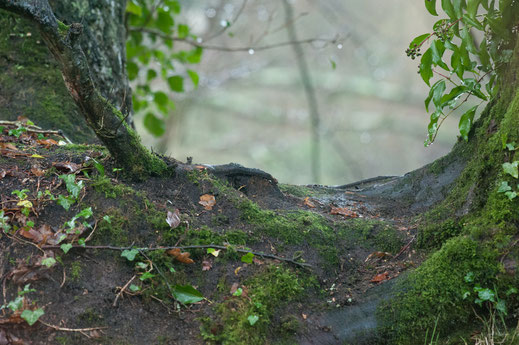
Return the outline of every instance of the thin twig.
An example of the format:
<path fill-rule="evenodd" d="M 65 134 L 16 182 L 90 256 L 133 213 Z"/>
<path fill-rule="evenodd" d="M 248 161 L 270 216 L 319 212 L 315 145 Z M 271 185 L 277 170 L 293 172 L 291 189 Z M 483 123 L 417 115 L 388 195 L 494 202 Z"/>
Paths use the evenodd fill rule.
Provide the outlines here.
<path fill-rule="evenodd" d="M 69 328 L 56 326 L 45 322 L 40 319 L 38 321 L 44 325 L 53 329 L 61 331 L 74 332 L 81 332 L 79 333 L 85 332 L 99 330 L 105 329 L 109 328 L 105 326 L 101 327 L 81 328 Z"/>
<path fill-rule="evenodd" d="M 150 34 L 153 34 L 165 40 L 178 41 L 183 42 L 192 46 L 208 50 L 213 50 L 231 52 L 242 52 L 251 50 L 258 51 L 266 50 L 297 44 L 309 44 L 317 42 L 324 42 L 333 44 L 339 41 L 338 36 L 332 39 L 318 38 L 313 38 L 295 41 L 288 41 L 282 42 L 256 47 L 252 46 L 242 47 L 228 47 L 213 45 L 206 45 L 202 43 L 199 43 L 188 38 L 172 37 L 159 31 L 153 29 L 143 28 L 130 28 L 129 31 L 138 31 Z"/>
<path fill-rule="evenodd" d="M 72 245 L 72 248 L 81 249 L 108 250 L 112 250 L 119 251 L 135 249 L 139 251 L 139 252 L 163 250 L 178 249 L 184 250 L 189 249 L 196 249 L 213 248 L 225 250 L 229 250 L 231 247 L 229 246 L 217 245 L 199 245 L 177 246 L 153 247 L 132 248 L 131 246 L 125 247 L 121 247 L 106 245 L 98 245 L 100 246 L 88 245 L 83 246 L 81 245 Z M 291 259 L 285 258 L 270 254 L 242 249 L 235 248 L 234 251 L 242 253 L 251 253 L 257 256 L 278 260 L 290 263 L 298 266 L 312 268 L 312 264 L 298 262 Z M 45 245 L 41 247 L 44 249 L 58 249 L 61 247 L 57 245 Z"/>
<path fill-rule="evenodd" d="M 117 301 L 124 292 L 129 285 L 137 276 L 135 275 L 133 275 L 131 279 L 123 286 L 116 296 L 116 297 L 113 303 L 113 307 L 116 307 L 117 303 Z"/>
<path fill-rule="evenodd" d="M 402 253 L 406 251 L 414 240 L 415 240 L 416 236 L 417 235 L 413 236 L 411 240 L 402 248 L 398 254 L 393 257 L 393 259 L 395 259 L 399 257 Z"/>

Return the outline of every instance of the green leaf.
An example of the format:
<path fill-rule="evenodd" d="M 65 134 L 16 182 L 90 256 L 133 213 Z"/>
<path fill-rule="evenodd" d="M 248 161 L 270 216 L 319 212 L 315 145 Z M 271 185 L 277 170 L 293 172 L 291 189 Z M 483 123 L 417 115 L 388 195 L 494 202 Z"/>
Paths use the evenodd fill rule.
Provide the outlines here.
<path fill-rule="evenodd" d="M 437 65 L 446 70 L 446 71 L 450 71 L 449 67 L 442 61 L 442 57 L 445 50 L 445 47 L 442 41 L 438 40 L 433 40 L 430 49 L 432 53 L 432 60 L 433 64 Z"/>
<path fill-rule="evenodd" d="M 253 262 L 254 254 L 250 252 L 241 257 L 241 261 L 245 263 L 251 264 Z"/>
<path fill-rule="evenodd" d="M 38 321 L 39 318 L 43 315 L 44 315 L 44 312 L 42 308 L 40 308 L 33 311 L 27 309 L 22 312 L 20 316 L 31 326 Z"/>
<path fill-rule="evenodd" d="M 495 295 L 494 291 L 488 288 L 485 288 L 481 289 L 477 289 L 478 294 L 478 298 L 482 300 L 483 301 L 490 301 L 494 302 L 495 300 Z"/>
<path fill-rule="evenodd" d="M 170 13 L 162 9 L 159 9 L 158 12 L 157 18 L 155 24 L 157 28 L 166 34 L 167 34 L 171 33 L 174 25 L 174 21 Z"/>
<path fill-rule="evenodd" d="M 190 304 L 198 302 L 204 299 L 203 295 L 191 285 L 187 284 L 188 285 L 176 285 L 173 290 L 173 295 L 177 301 L 183 304 Z"/>
<path fill-rule="evenodd" d="M 167 79 L 167 81 L 169 86 L 172 91 L 178 92 L 182 92 L 184 91 L 183 82 L 183 78 L 180 76 L 172 76 Z"/>
<path fill-rule="evenodd" d="M 189 28 L 187 25 L 183 24 L 179 24 L 177 28 L 178 33 L 178 37 L 181 39 L 186 38 L 189 34 Z"/>
<path fill-rule="evenodd" d="M 499 194 L 500 193 L 504 193 L 512 190 L 511 185 L 510 187 L 507 181 L 501 181 L 501 183 L 498 189 Z"/>
<path fill-rule="evenodd" d="M 259 320 L 259 316 L 255 315 L 251 315 L 247 318 L 248 320 L 250 325 L 252 326 Z M 427 3 L 427 0 L 426 1 Z"/>
<path fill-rule="evenodd" d="M 433 103 L 437 109 L 441 109 L 441 100 L 444 92 L 446 88 L 445 79 L 444 81 L 443 79 L 435 83 L 431 89 L 432 93 L 432 99 Z"/>
<path fill-rule="evenodd" d="M 429 82 L 433 75 L 432 68 L 432 52 L 430 48 L 423 54 L 423 55 L 421 59 L 419 70 L 421 76 L 424 81 L 427 85 L 431 85 L 430 84 Z"/>
<path fill-rule="evenodd" d="M 68 243 L 64 243 L 66 244 L 62 244 L 60 247 L 65 254 L 69 252 L 68 251 L 72 248 L 72 244 Z"/>
<path fill-rule="evenodd" d="M 154 114 L 150 113 L 147 113 L 144 118 L 144 125 L 150 132 L 152 134 L 157 137 L 162 136 L 165 132 L 165 124 L 163 120 L 159 118 L 157 118 Z"/>
<path fill-rule="evenodd" d="M 147 80 L 148 82 L 152 80 L 157 77 L 157 73 L 156 71 L 152 69 L 148 69 L 147 74 Z"/>
<path fill-rule="evenodd" d="M 483 31 L 484 29 L 484 25 L 477 20 L 478 19 L 472 18 L 466 14 L 464 14 L 463 17 L 463 22 L 467 25 L 469 25 L 476 28 L 477 29 Z"/>
<path fill-rule="evenodd" d="M 195 89 L 197 89 L 199 84 L 199 76 L 195 71 L 188 69 L 187 72 L 194 85 Z"/>
<path fill-rule="evenodd" d="M 142 14 L 142 7 L 135 3 L 134 0 L 130 0 L 127 2 L 126 11 L 126 12 L 131 13 L 135 15 L 140 17 Z"/>
<path fill-rule="evenodd" d="M 83 217 L 83 218 L 87 219 L 93 215 L 92 209 L 93 208 L 89 207 L 82 210 L 82 211 L 77 214 L 76 215 L 74 218 L 79 218 Z"/>
<path fill-rule="evenodd" d="M 454 8 L 451 1 L 449 0 L 442 0 L 441 5 L 442 3 L 442 8 L 449 17 L 453 20 L 454 20 L 458 19 L 454 11 Z"/>
<path fill-rule="evenodd" d="M 103 220 L 110 224 L 111 224 L 111 217 L 107 215 L 105 215 L 104 217 L 103 215 Z"/>
<path fill-rule="evenodd" d="M 499 299 L 495 305 L 496 309 L 500 312 L 505 315 L 507 315 L 507 310 L 506 303 L 505 301 L 500 299 L 500 301 Z"/>
<path fill-rule="evenodd" d="M 423 34 L 414 38 L 409 45 L 409 48 L 412 49 L 419 47 L 424 41 L 426 39 L 431 35 L 428 33 L 424 33 L 426 34 Z"/>
<path fill-rule="evenodd" d="M 132 292 L 136 292 L 141 290 L 142 289 L 138 286 L 134 284 L 131 284 L 129 287 L 130 291 Z"/>
<path fill-rule="evenodd" d="M 436 0 L 425 0 L 425 6 L 426 8 L 429 12 L 430 13 L 435 16 L 438 16 L 438 14 L 436 10 Z"/>
<path fill-rule="evenodd" d="M 461 117 L 459 123 L 459 130 L 462 137 L 465 141 L 468 141 L 468 135 L 472 126 L 473 121 L 476 110 L 477 110 L 478 106 L 474 106 L 464 113 Z"/>
<path fill-rule="evenodd" d="M 125 257 L 127 260 L 132 261 L 134 260 L 136 256 L 139 252 L 137 249 L 133 249 L 129 250 L 123 250 L 122 254 L 121 252 L 121 257 Z"/>
<path fill-rule="evenodd" d="M 465 26 L 461 31 L 461 38 L 463 43 L 465 44 L 468 51 L 473 54 L 477 54 L 478 53 L 474 44 L 474 41 L 471 35 L 467 26 Z"/>
<path fill-rule="evenodd" d="M 512 200 L 516 198 L 518 194 L 516 193 L 518 192 L 512 191 L 507 191 L 506 193 L 505 191 L 505 196 L 507 196 L 509 200 Z"/>
<path fill-rule="evenodd" d="M 480 45 L 479 50 L 479 55 L 483 71 L 489 71 L 491 68 L 490 56 L 487 49 L 487 40 L 483 39 Z"/>
<path fill-rule="evenodd" d="M 243 289 L 241 288 L 237 288 L 237 290 L 231 295 L 236 296 L 241 296 L 243 292 Z"/>
<path fill-rule="evenodd" d="M 442 107 L 449 106 L 453 106 L 456 102 L 456 101 L 459 97 L 460 96 L 466 92 L 468 92 L 468 88 L 467 87 L 462 85 L 463 86 L 458 86 L 453 88 L 448 94 L 446 94 L 442 97 L 440 102 Z"/>
<path fill-rule="evenodd" d="M 465 275 L 464 280 L 465 282 L 470 283 L 474 282 L 474 274 L 473 272 L 469 272 Z"/>
<path fill-rule="evenodd" d="M 137 76 L 139 71 L 139 67 L 138 66 L 135 62 L 131 61 L 128 61 L 126 66 L 129 80 L 134 80 Z"/>
<path fill-rule="evenodd" d="M 467 13 L 471 18 L 475 18 L 477 13 L 478 8 L 481 2 L 481 0 L 467 0 Z"/>
<path fill-rule="evenodd" d="M 519 161 L 515 161 L 512 163 L 507 162 L 502 164 L 503 170 L 506 173 L 512 176 L 517 179 L 518 177 L 519 179 L 519 174 L 518 167 Z"/>
<path fill-rule="evenodd" d="M 148 279 L 151 279 L 156 276 L 155 275 L 149 272 L 144 272 L 140 277 L 139 279 L 142 281 L 144 281 Z"/>
<path fill-rule="evenodd" d="M 53 266 L 57 261 L 53 258 L 51 257 L 47 257 L 49 258 L 46 258 L 42 260 L 42 264 L 49 268 Z"/>

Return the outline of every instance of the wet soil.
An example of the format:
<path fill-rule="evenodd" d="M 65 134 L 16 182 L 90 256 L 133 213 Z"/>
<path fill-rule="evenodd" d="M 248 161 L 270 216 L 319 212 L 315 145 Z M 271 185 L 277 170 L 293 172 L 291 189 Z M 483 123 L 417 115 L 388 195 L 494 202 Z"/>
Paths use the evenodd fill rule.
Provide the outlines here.
<path fill-rule="evenodd" d="M 288 343 L 313 344 L 332 344 L 369 342 L 376 327 L 375 311 L 378 302 L 390 296 L 392 283 L 400 274 L 419 265 L 424 257 L 414 249 L 417 216 L 436 199 L 410 197 L 425 188 L 415 178 L 419 171 L 403 177 L 384 177 L 345 186 L 282 186 L 262 173 L 230 173 L 225 169 L 218 170 L 219 176 L 233 192 L 220 188 L 208 179 L 195 180 L 192 176 L 211 176 L 212 167 L 179 163 L 174 176 L 137 182 L 125 179 L 101 147 L 71 147 L 56 145 L 60 138 L 48 135 L 24 132 L 18 137 L 9 134 L 9 127 L 5 127 L 0 137 L 0 195 L 5 224 L 11 226 L 0 235 L 0 274 L 2 285 L 1 304 L 6 305 L 17 297 L 26 284 L 36 291 L 24 295 L 24 306 L 13 312 L 5 307 L 0 313 L 0 344 L 199 344 L 220 342 L 200 333 L 206 319 L 218 324 L 219 315 L 215 308 L 230 299 L 233 284 L 247 289 L 247 280 L 264 272 L 267 266 L 282 266 L 296 273 L 315 277 L 316 284 L 299 298 L 280 305 L 269 321 L 268 331 L 261 343 L 282 343 L 279 339 L 288 339 Z M 174 263 L 174 273 L 153 271 L 157 277 L 168 274 L 168 278 L 195 287 L 206 299 L 196 303 L 181 306 L 169 293 L 149 293 L 161 286 L 142 283 L 142 291 L 129 291 L 130 281 L 139 282 L 135 265 L 121 256 L 121 250 L 100 247 L 109 246 L 120 248 L 195 245 L 207 245 L 209 234 L 224 235 L 231 232 L 244 234 L 242 244 L 236 246 L 272 256 L 256 255 L 252 264 L 242 262 L 239 255 L 229 255 L 221 259 L 208 254 L 205 248 L 190 250 L 194 264 Z M 373 242 L 362 243 L 341 238 L 332 244 L 338 256 L 336 264 L 330 266 L 315 245 L 307 240 L 289 243 L 270 233 L 259 231 L 257 224 L 248 222 L 237 203 L 250 199 L 261 208 L 281 215 L 302 210 L 320 215 L 335 232 L 367 222 L 379 222 L 368 231 L 378 231 L 387 225 L 395 230 L 399 245 L 392 253 L 382 250 Z M 85 248 L 73 247 L 66 255 L 61 249 L 49 247 L 49 239 L 64 228 L 65 223 L 86 207 L 92 207 L 93 213 L 81 237 L 87 239 Z M 48 189 L 54 197 L 70 195 L 61 175 L 75 175 L 75 180 L 84 184 L 77 202 L 67 211 L 54 200 L 37 194 Z M 443 177 L 436 175 L 426 182 L 430 195 L 439 200 L 456 171 L 447 171 Z M 166 221 L 167 212 L 176 210 L 189 225 L 170 230 Z M 20 317 L 20 311 L 44 309 L 44 314 L 31 327 Z M 107 215 L 122 215 L 118 220 L 122 233 L 109 233 L 102 217 Z M 40 239 L 22 232 L 46 225 L 50 230 L 49 238 Z M 210 210 L 199 203 L 201 195 L 214 195 L 216 202 Z M 280 327 L 287 314 L 296 319 L 298 327 Z M 57 262 L 49 268 L 42 263 L 42 258 L 54 258 Z M 165 270 L 150 250 L 148 260 Z M 104 165 L 105 178 L 92 162 Z M 27 196 L 23 199 L 12 192 L 24 190 Z M 24 200 L 32 202 L 24 216 Z M 108 181 L 109 186 L 99 187 L 99 181 Z M 298 231 L 307 231 L 304 221 Z M 210 329 L 215 337 L 220 330 Z M 158 222 L 152 218 L 160 214 Z"/>

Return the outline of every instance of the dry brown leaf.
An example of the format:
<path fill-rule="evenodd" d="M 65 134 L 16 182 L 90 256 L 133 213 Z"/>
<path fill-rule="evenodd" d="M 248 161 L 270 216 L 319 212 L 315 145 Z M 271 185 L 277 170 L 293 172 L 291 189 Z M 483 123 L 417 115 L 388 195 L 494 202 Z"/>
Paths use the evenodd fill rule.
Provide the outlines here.
<path fill-rule="evenodd" d="M 80 169 L 81 169 L 82 166 L 83 165 L 70 162 L 53 162 L 52 165 L 57 168 L 56 169 L 71 173 L 74 173 Z"/>
<path fill-rule="evenodd" d="M 253 263 L 257 265 L 263 265 L 264 263 L 265 262 L 259 259 L 255 256 L 253 258 Z"/>
<path fill-rule="evenodd" d="M 239 286 L 240 285 L 236 282 L 234 283 L 233 283 L 231 287 L 230 292 L 231 295 L 235 293 L 237 290 Z"/>
<path fill-rule="evenodd" d="M 5 178 L 6 172 L 4 169 L 0 169 L 0 178 L 1 180 L 4 176 Z"/>
<path fill-rule="evenodd" d="M 390 274 L 386 271 L 386 272 L 379 274 L 373 277 L 370 282 L 375 283 L 379 283 L 381 282 L 389 279 L 388 275 Z"/>
<path fill-rule="evenodd" d="M 51 147 L 52 145 L 56 145 L 59 143 L 52 139 L 40 139 L 42 140 L 37 140 L 37 143 L 46 147 L 47 148 Z"/>
<path fill-rule="evenodd" d="M 186 252 L 180 252 L 182 251 L 178 248 L 174 248 L 167 251 L 166 253 L 174 257 L 176 260 L 186 264 L 192 264 L 195 262 L 189 257 L 190 255 L 190 253 Z"/>
<path fill-rule="evenodd" d="M 345 217 L 354 218 L 356 218 L 360 216 L 355 212 L 347 208 L 332 207 L 330 213 L 330 214 L 335 215 L 341 215 Z"/>
<path fill-rule="evenodd" d="M 392 254 L 387 252 L 376 251 L 367 256 L 369 257 L 367 257 L 365 260 L 365 262 L 366 262 L 372 258 L 377 257 L 375 258 L 379 258 L 392 257 Z"/>
<path fill-rule="evenodd" d="M 234 272 L 235 275 L 238 275 L 239 271 L 243 268 L 241 266 L 239 267 L 237 267 Z"/>
<path fill-rule="evenodd" d="M 314 208 L 316 207 L 314 203 L 310 201 L 310 198 L 308 197 L 307 196 L 304 200 L 303 204 L 310 208 Z"/>
<path fill-rule="evenodd" d="M 212 262 L 208 260 L 203 260 L 202 265 L 202 271 L 207 271 L 212 269 Z"/>
<path fill-rule="evenodd" d="M 38 166 L 34 166 L 31 168 L 31 172 L 34 173 L 32 174 L 38 177 L 43 176 L 45 173 L 45 171 L 40 169 Z"/>
<path fill-rule="evenodd" d="M 173 229 L 179 226 L 181 221 L 180 220 L 180 213 L 178 209 L 175 209 L 174 212 L 168 211 L 166 221 L 170 226 Z"/>
<path fill-rule="evenodd" d="M 212 210 L 213 207 L 216 203 L 215 198 L 213 195 L 207 194 L 205 194 L 200 197 L 199 205 L 200 204 L 205 207 L 203 208 L 206 210 Z"/>

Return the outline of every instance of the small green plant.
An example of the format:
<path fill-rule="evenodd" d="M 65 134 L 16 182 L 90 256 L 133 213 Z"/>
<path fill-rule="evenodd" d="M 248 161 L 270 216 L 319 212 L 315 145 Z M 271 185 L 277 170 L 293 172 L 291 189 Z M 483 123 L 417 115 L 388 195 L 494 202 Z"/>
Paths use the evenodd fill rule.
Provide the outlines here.
<path fill-rule="evenodd" d="M 24 215 L 29 216 L 31 209 L 33 206 L 32 202 L 28 200 L 28 195 L 26 194 L 30 191 L 28 189 L 25 189 L 21 190 L 15 190 L 10 193 L 13 194 L 17 196 L 19 200 L 17 203 L 17 206 L 21 206 L 23 208 L 19 211 Z"/>
<path fill-rule="evenodd" d="M 503 193 L 510 201 L 514 199 L 518 196 L 519 186 L 517 183 L 515 187 L 510 185 L 508 181 L 501 181 L 498 190 L 499 193 Z M 506 162 L 502 164 L 503 174 L 512 176 L 515 180 L 515 182 L 519 182 L 519 171 L 518 167 L 519 165 L 519 161 L 515 161 L 511 162 Z M 515 143 L 506 143 L 506 138 L 502 138 L 503 140 L 503 149 L 507 149 L 509 151 L 516 151 Z"/>
<path fill-rule="evenodd" d="M 23 290 L 19 291 L 16 298 L 6 304 L 0 306 L 0 310 L 8 309 L 14 314 L 19 314 L 22 319 L 24 319 L 31 327 L 44 313 L 42 308 L 35 309 L 31 309 L 27 308 L 27 301 L 25 295 L 32 292 L 35 292 L 36 290 L 30 288 L 30 283 L 24 286 Z"/>
<path fill-rule="evenodd" d="M 73 204 L 79 199 L 79 195 L 81 191 L 84 187 L 83 181 L 76 182 L 76 175 L 72 174 L 67 175 L 65 174 L 58 177 L 65 182 L 67 190 L 69 194 L 68 196 L 60 195 L 58 197 L 58 204 L 62 206 L 67 212 Z"/>
<path fill-rule="evenodd" d="M 60 246 L 64 253 L 67 253 L 72 247 L 72 243 L 76 237 L 77 237 L 83 233 L 84 229 L 92 227 L 86 221 L 86 219 L 90 218 L 93 214 L 91 206 L 84 209 L 78 213 L 68 221 L 64 225 L 64 233 L 60 238 L 59 242 L 63 241 L 68 237 L 72 238 L 72 242 L 65 243 Z M 85 239 L 81 238 L 77 238 L 77 244 L 85 246 Z M 77 222 L 83 217 L 83 221 L 78 224 Z"/>
<path fill-rule="evenodd" d="M 8 232 L 11 228 L 10 224 L 9 223 L 9 217 L 5 216 L 4 210 L 0 210 L 0 230 L 1 228 L 4 232 Z"/>

